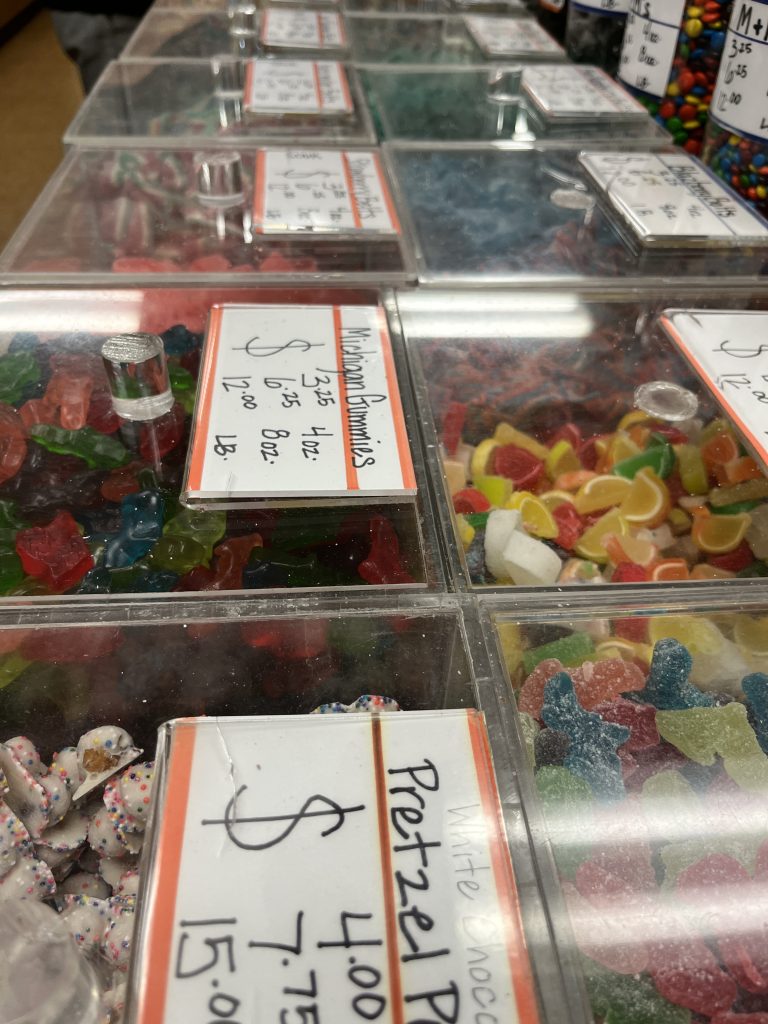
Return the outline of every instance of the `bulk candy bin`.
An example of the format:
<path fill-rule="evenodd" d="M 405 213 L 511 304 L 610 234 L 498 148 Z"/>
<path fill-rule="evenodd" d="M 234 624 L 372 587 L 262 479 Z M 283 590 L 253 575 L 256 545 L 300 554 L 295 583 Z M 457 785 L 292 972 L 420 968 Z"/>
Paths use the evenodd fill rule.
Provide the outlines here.
<path fill-rule="evenodd" d="M 186 280 L 231 282 L 233 272 L 243 280 L 294 275 L 307 281 L 351 275 L 375 284 L 409 279 L 410 256 L 379 155 L 369 151 L 244 149 L 236 151 L 132 150 L 75 150 L 68 155 L 0 259 L 0 275 L 19 281 L 49 283 L 158 281 L 183 275 Z M 320 214 L 311 206 L 299 206 L 286 213 L 282 227 L 272 228 L 272 206 L 263 207 L 265 194 L 272 196 L 269 166 L 288 151 L 298 161 L 307 152 L 312 160 L 341 166 L 365 164 L 364 184 L 354 186 L 352 196 L 360 199 L 361 186 L 375 194 L 381 230 L 367 230 L 353 202 L 354 225 L 336 228 L 331 204 Z M 299 197 L 308 194 L 305 186 L 290 193 Z"/>
<path fill-rule="evenodd" d="M 213 303 L 245 303 L 310 306 L 304 315 L 309 329 L 312 305 L 377 304 L 376 292 L 329 289 L 245 289 L 209 288 L 106 291 L 4 291 L 0 296 L 0 373 L 5 454 L 0 483 L 3 535 L 0 556 L 0 588 L 5 602 L 43 604 L 123 601 L 138 594 L 171 602 L 210 592 L 353 588 L 392 584 L 405 588 L 440 586 L 442 577 L 406 378 L 401 375 L 400 390 L 417 478 L 416 501 L 354 505 L 338 501 L 324 508 L 301 501 L 293 508 L 198 511 L 179 504 L 189 439 L 203 334 Z M 130 423 L 115 416 L 99 351 L 106 338 L 137 332 L 159 333 L 164 340 L 174 401 L 171 411 L 147 423 Z M 390 333 L 398 351 L 397 322 Z"/>
<path fill-rule="evenodd" d="M 609 298 L 566 290 L 525 295 L 507 292 L 399 292 L 398 300 L 423 427 L 429 466 L 440 500 L 441 517 L 459 587 L 551 587 L 586 586 L 700 580 L 726 581 L 766 575 L 768 490 L 764 464 L 741 444 L 743 439 L 673 342 L 670 329 L 657 319 L 667 306 L 699 310 L 765 308 L 768 292 L 693 291 L 680 286 Z M 740 337 L 739 352 L 751 352 L 744 325 Z M 736 357 L 736 371 L 748 370 L 746 358 Z"/>
<path fill-rule="evenodd" d="M 152 59 L 110 62 L 65 133 L 64 143 L 92 148 L 199 148 L 214 141 L 217 147 L 239 147 L 250 139 L 256 142 L 289 142 L 364 145 L 376 141 L 356 70 L 347 64 L 341 66 L 347 86 L 349 103 L 334 109 L 308 107 L 302 99 L 301 106 L 260 111 L 250 108 L 246 96 L 248 64 L 235 57 L 224 56 L 203 60 L 169 62 Z M 300 85 L 316 63 L 302 59 L 298 63 L 280 61 L 279 72 L 293 77 Z M 333 62 L 319 62 L 329 74 Z"/>
<path fill-rule="evenodd" d="M 346 17 L 354 62 L 416 65 L 427 64 L 477 64 L 483 61 L 482 54 L 467 31 L 461 18 L 453 15 L 387 16 L 374 14 L 356 13 Z"/>
<path fill-rule="evenodd" d="M 614 75 L 618 68 L 627 13 L 630 0 L 572 0 L 568 7 L 566 41 L 566 51 L 571 59 L 580 63 L 594 63 Z"/>
<path fill-rule="evenodd" d="M 0 696 L 6 739 L 17 738 L 0 752 L 16 793 L 28 797 L 21 814 L 35 838 L 26 844 L 18 817 L 6 815 L 13 825 L 3 885 L 18 885 L 19 876 L 34 876 L 38 896 L 58 905 L 68 929 L 85 936 L 81 955 L 100 954 L 104 986 L 118 1007 L 124 999 L 122 988 L 130 963 L 134 914 L 141 911 L 151 866 L 146 856 L 138 863 L 151 794 L 165 783 L 152 768 L 158 725 L 174 717 L 217 716 L 223 735 L 228 716 L 306 715 L 320 706 L 410 712 L 479 708 L 484 712 L 502 814 L 511 850 L 525 940 L 510 919 L 519 972 L 533 975 L 534 998 L 544 1019 L 561 1019 L 567 1003 L 560 968 L 552 948 L 505 738 L 508 729 L 488 670 L 482 635 L 474 614 L 464 615 L 450 598 L 371 603 L 354 608 L 341 601 L 226 603 L 210 600 L 197 615 L 174 616 L 167 607 L 144 622 L 132 622 L 117 609 L 85 627 L 77 617 L 47 617 L 21 626 L 0 612 L 4 684 Z M 53 791 L 58 797 L 56 814 L 68 806 L 80 779 L 92 792 L 83 812 L 71 811 L 61 827 L 42 795 Z M 108 812 L 118 800 L 129 828 L 114 828 Z M 320 714 L 304 721 L 319 730 L 333 724 Z M 449 846 L 468 848 L 467 833 L 456 833 Z M 444 855 L 433 846 L 429 858 Z M 21 756 L 32 773 L 17 764 Z M 472 992 L 461 982 L 468 1002 Z"/>
<path fill-rule="evenodd" d="M 413 229 L 419 280 L 431 284 L 544 283 L 662 276 L 703 277 L 719 274 L 754 277 L 765 267 L 767 225 L 690 155 L 677 150 L 649 151 L 648 144 L 628 138 L 611 150 L 598 146 L 587 149 L 564 143 L 449 143 L 418 146 L 388 143 L 383 147 L 401 198 L 401 207 Z"/>
<path fill-rule="evenodd" d="M 486 605 L 492 642 L 505 666 L 518 712 L 518 749 L 524 802 L 558 934 L 569 952 L 574 938 L 595 1019 L 681 1022 L 703 1018 L 719 1021 L 757 1020 L 765 1011 L 764 923 L 766 835 L 764 794 L 768 781 L 764 708 L 768 690 L 768 622 L 764 597 L 757 588 L 743 586 L 730 593 L 727 603 L 713 593 L 670 587 L 655 595 L 590 593 L 557 607 L 539 594 L 523 610 L 492 601 Z"/>
<path fill-rule="evenodd" d="M 519 142 L 563 136 L 581 139 L 636 138 L 663 141 L 664 131 L 648 116 L 646 111 L 598 69 L 561 64 L 532 65 L 520 68 L 457 68 L 437 71 L 429 68 L 405 71 L 394 67 L 370 66 L 359 69 L 381 138 L 390 140 L 487 141 L 502 139 Z"/>

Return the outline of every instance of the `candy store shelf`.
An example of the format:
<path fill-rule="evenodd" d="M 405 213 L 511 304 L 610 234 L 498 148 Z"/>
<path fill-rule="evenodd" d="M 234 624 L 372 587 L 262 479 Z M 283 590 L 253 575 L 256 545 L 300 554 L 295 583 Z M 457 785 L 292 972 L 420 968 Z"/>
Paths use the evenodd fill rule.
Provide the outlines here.
<path fill-rule="evenodd" d="M 556 292 L 458 291 L 451 295 L 428 289 L 397 294 L 427 456 L 454 579 L 459 588 L 532 592 L 538 586 L 557 587 L 557 600 L 568 599 L 572 589 L 608 580 L 654 584 L 653 579 L 710 578 L 713 589 L 738 583 L 730 577 L 768 574 L 763 558 L 768 552 L 760 525 L 768 496 L 768 482 L 757 463 L 748 471 L 756 478 L 747 484 L 717 484 L 717 464 L 703 464 L 701 451 L 724 416 L 655 322 L 665 308 L 759 309 L 768 307 L 768 288 L 697 289 L 669 284 L 650 290 L 615 295 L 562 290 Z M 623 420 L 635 407 L 634 393 L 639 384 L 661 380 L 690 389 L 699 402 L 694 422 L 678 424 L 687 434 L 668 431 L 667 462 L 641 499 L 642 482 L 617 481 L 613 466 L 624 460 L 647 456 L 651 430 Z M 703 503 L 723 530 L 733 526 L 734 535 L 711 539 L 689 510 Z M 526 548 L 519 565 L 499 560 L 499 552 L 514 535 Z M 601 528 L 586 531 L 605 514 L 605 532 L 621 534 L 609 551 L 599 538 Z M 726 458 L 739 453 L 738 434 L 728 432 Z M 621 562 L 634 563 L 630 574 L 615 569 Z M 528 523 L 519 536 L 515 516 Z M 518 502 L 524 492 L 531 497 L 526 508 Z M 596 471 L 600 487 L 586 482 Z"/>
<path fill-rule="evenodd" d="M 240 147 L 236 155 L 244 188 L 239 200 L 226 208 L 206 204 L 198 195 L 197 166 L 202 155 L 209 163 L 224 159 L 221 150 L 146 150 L 72 149 L 0 257 L 0 279 L 3 283 L 128 285 L 138 283 L 231 283 L 234 272 L 239 282 L 287 281 L 291 283 L 352 280 L 378 287 L 386 283 L 400 283 L 413 279 L 410 245 L 405 234 L 373 234 L 365 232 L 259 234 L 252 228 L 257 150 Z"/>
<path fill-rule="evenodd" d="M 392 141 L 432 141 L 447 142 L 476 140 L 486 142 L 501 140 L 528 143 L 566 133 L 581 140 L 624 140 L 628 137 L 646 139 L 651 145 L 669 142 L 669 136 L 651 118 L 638 111 L 638 117 L 630 120 L 602 116 L 561 127 L 541 119 L 522 88 L 523 67 L 473 67 L 402 69 L 394 67 L 360 65 L 358 69 L 380 138 Z"/>
<path fill-rule="evenodd" d="M 516 730 L 510 740 L 516 759 L 520 789 L 562 962 L 580 971 L 597 1020 L 637 1019 L 684 1022 L 693 1014 L 737 1020 L 740 1012 L 765 1013 L 763 913 L 766 846 L 764 795 L 768 780 L 765 704 L 768 693 L 768 608 L 763 587 L 753 582 L 724 592 L 705 587 L 667 585 L 654 594 L 600 589 L 555 601 L 542 593 L 512 604 L 498 598 L 481 598 L 493 656 L 506 675 L 504 700 L 517 709 Z"/>
<path fill-rule="evenodd" d="M 696 248 L 672 244 L 662 250 L 637 244 L 623 219 L 610 207 L 579 161 L 584 148 L 573 143 L 541 141 L 536 144 L 499 141 L 491 143 L 384 143 L 383 151 L 398 189 L 401 208 L 412 227 L 420 283 L 453 286 L 585 284 L 592 280 L 641 283 L 643 279 L 727 277 L 757 278 L 768 264 L 765 240 L 726 249 L 706 240 Z M 681 151 L 629 137 L 621 142 L 622 154 L 653 151 L 667 156 Z M 610 148 L 610 143 L 597 141 L 589 145 L 590 154 Z M 754 217 L 756 230 L 764 232 L 764 224 Z"/>
<path fill-rule="evenodd" d="M 375 135 L 356 69 L 349 65 L 344 65 L 353 108 L 349 115 L 260 115 L 245 109 L 243 98 L 245 66 L 237 57 L 179 62 L 151 60 L 111 61 L 65 133 L 64 144 L 95 148 L 124 148 L 197 149 L 208 144 L 236 148 L 249 143 L 298 142 L 308 145 L 366 145 L 375 142 Z"/>
<path fill-rule="evenodd" d="M 351 43 L 353 60 L 358 63 L 412 65 L 447 65 L 464 64 L 475 65 L 483 63 L 483 54 L 468 32 L 461 17 L 450 15 L 412 15 L 408 16 L 359 13 L 350 13 L 347 17 L 347 26 Z"/>
<path fill-rule="evenodd" d="M 416 502 L 351 507 L 342 502 L 326 507 L 197 513 L 179 506 L 202 338 L 212 303 L 321 304 L 377 304 L 379 296 L 369 289 L 208 287 L 195 289 L 1 291 L 0 296 L 0 362 L 8 453 L 1 468 L 0 501 L 3 535 L 0 557 L 0 604 L 19 607 L 123 604 L 142 599 L 159 609 L 201 599 L 212 591 L 249 595 L 347 590 L 362 599 L 369 590 L 442 590 L 445 585 L 431 506 L 396 314 L 391 310 L 391 334 L 400 381 L 400 391 L 417 480 Z M 128 425 L 113 414 L 99 351 L 106 337 L 138 331 L 163 333 L 176 401 L 172 411 L 152 424 Z M 120 502 L 143 491 L 141 527 L 154 542 L 138 551 L 130 540 L 132 511 Z M 58 389 L 64 388 L 67 404 L 51 419 L 40 400 Z M 21 562 L 18 552 L 32 544 L 51 547 L 40 563 Z M 40 410 L 47 424 L 36 441 L 23 425 L 37 419 Z M 10 443 L 17 433 L 24 440 L 20 449 Z"/>

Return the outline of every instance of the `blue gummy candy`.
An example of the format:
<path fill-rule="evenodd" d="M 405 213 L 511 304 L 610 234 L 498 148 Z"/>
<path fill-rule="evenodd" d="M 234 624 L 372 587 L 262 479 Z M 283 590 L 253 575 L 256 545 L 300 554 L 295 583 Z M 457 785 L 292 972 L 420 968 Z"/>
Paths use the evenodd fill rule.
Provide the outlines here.
<path fill-rule="evenodd" d="M 698 707 L 710 707 L 715 705 L 715 698 L 711 695 L 703 692 L 688 680 L 692 667 L 692 658 L 686 647 L 673 638 L 664 638 L 655 644 L 649 673 L 645 689 L 638 696 L 645 702 L 651 704 L 660 710 L 682 710 Z"/>
<path fill-rule="evenodd" d="M 746 702 L 750 715 L 750 720 L 760 746 L 764 752 L 768 754 L 768 675 L 758 672 L 745 676 L 742 682 L 742 689 L 746 698 Z"/>
<path fill-rule="evenodd" d="M 570 676 L 564 672 L 559 672 L 546 682 L 541 717 L 548 727 L 565 734 L 569 741 L 568 751 L 563 761 L 563 766 L 588 783 L 597 797 L 608 799 L 621 799 L 625 794 L 621 765 L 616 749 L 630 738 L 630 730 L 623 726 L 603 721 L 600 715 L 584 710 L 579 703 Z"/>
<path fill-rule="evenodd" d="M 119 534 L 108 542 L 105 549 L 103 564 L 108 568 L 127 568 L 146 555 L 162 536 L 164 513 L 164 500 L 160 494 L 150 491 L 126 495 L 121 502 L 121 512 L 122 528 Z"/>

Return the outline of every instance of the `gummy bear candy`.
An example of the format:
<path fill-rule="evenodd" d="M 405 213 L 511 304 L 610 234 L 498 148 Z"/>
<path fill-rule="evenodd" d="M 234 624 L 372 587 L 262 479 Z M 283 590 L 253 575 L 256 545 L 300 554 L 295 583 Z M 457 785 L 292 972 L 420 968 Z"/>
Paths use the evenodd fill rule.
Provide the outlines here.
<path fill-rule="evenodd" d="M 751 720 L 759 743 L 763 751 L 768 754 L 768 675 L 761 673 L 752 673 L 743 678 L 742 687 L 751 716 Z"/>
<path fill-rule="evenodd" d="M 37 360 L 31 351 L 19 351 L 4 355 L 0 359 L 0 402 L 14 405 L 20 401 L 26 389 L 40 380 L 40 367 Z"/>
<path fill-rule="evenodd" d="M 164 504 L 162 497 L 156 492 L 147 491 L 125 496 L 121 502 L 121 514 L 122 528 L 120 533 L 106 544 L 103 562 L 106 568 L 124 568 L 132 565 L 138 560 L 148 554 L 152 547 L 161 537 L 163 524 Z"/>
<path fill-rule="evenodd" d="M 368 555 L 358 566 L 358 573 L 367 583 L 375 585 L 392 584 L 405 584 L 414 583 L 413 579 L 402 564 L 397 536 L 390 522 L 381 515 L 373 515 L 369 523 L 371 546 Z"/>
<path fill-rule="evenodd" d="M 18 473 L 27 455 L 27 445 L 24 425 L 17 413 L 10 405 L 0 404 L 0 484 L 9 480 Z"/>
<path fill-rule="evenodd" d="M 545 699 L 541 717 L 549 727 L 565 733 L 571 742 L 563 765 L 587 782 L 597 796 L 607 799 L 617 799 L 624 795 L 624 787 L 621 770 L 621 762 L 615 751 L 630 737 L 630 731 L 622 726 L 604 722 L 599 715 L 584 710 L 578 702 L 571 678 L 564 672 L 558 674 L 548 681 L 545 688 Z"/>
<path fill-rule="evenodd" d="M 214 545 L 223 537 L 226 531 L 226 512 L 207 512 L 184 508 L 175 516 L 167 522 L 163 530 L 163 539 L 190 539 L 203 549 L 204 555 L 196 564 L 208 564 L 212 558 Z"/>
<path fill-rule="evenodd" d="M 654 648 L 649 675 L 642 696 L 644 700 L 661 710 L 680 710 L 688 708 L 714 706 L 715 700 L 711 695 L 704 693 L 688 681 L 693 664 L 691 655 L 681 643 L 671 638 L 665 638 L 657 642 Z"/>
<path fill-rule="evenodd" d="M 46 527 L 34 527 L 21 531 L 16 538 L 16 549 L 25 572 L 29 575 L 40 580 L 54 592 L 63 593 L 79 581 L 94 565 L 93 557 L 81 535 L 78 525 L 69 512 L 60 511 Z"/>
<path fill-rule="evenodd" d="M 130 453 L 119 441 L 98 432 L 89 427 L 84 427 L 78 430 L 68 430 L 45 424 L 37 424 L 30 428 L 30 437 L 49 451 L 59 454 L 70 454 L 84 460 L 90 469 L 99 468 L 111 469 L 130 461 Z"/>

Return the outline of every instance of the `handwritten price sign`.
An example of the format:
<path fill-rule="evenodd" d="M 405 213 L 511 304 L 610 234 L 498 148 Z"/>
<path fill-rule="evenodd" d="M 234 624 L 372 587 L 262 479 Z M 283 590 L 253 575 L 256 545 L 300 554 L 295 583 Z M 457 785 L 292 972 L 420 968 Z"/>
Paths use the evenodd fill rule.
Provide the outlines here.
<path fill-rule="evenodd" d="M 406 1024 L 468 1024 L 491 1017 L 506 1024 L 535 1024 L 536 1011 L 512 874 L 482 715 L 474 710 L 362 716 L 189 720 L 166 725 L 159 755 L 160 776 L 167 780 L 155 816 L 149 893 L 144 901 L 132 982 L 132 1024 L 273 1024 Z"/>
<path fill-rule="evenodd" d="M 715 399 L 736 425 L 755 455 L 768 471 L 768 341 L 768 313 L 697 310 L 669 310 L 660 318 L 660 324 L 709 389 Z"/>
<path fill-rule="evenodd" d="M 416 486 L 389 336 L 383 311 L 379 307 L 216 305 L 211 310 L 185 485 L 185 500 L 192 505 L 236 508 L 267 499 L 338 497 L 396 499 L 415 494 Z"/>

